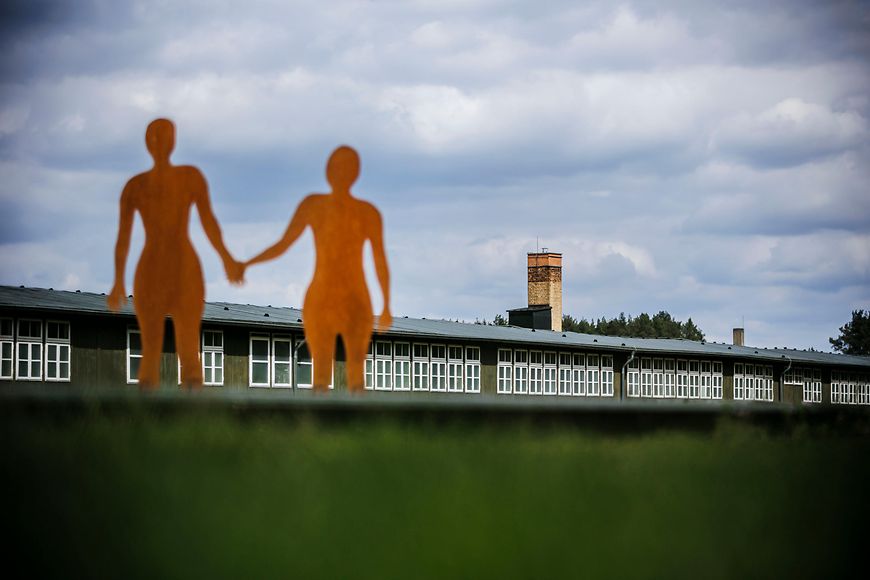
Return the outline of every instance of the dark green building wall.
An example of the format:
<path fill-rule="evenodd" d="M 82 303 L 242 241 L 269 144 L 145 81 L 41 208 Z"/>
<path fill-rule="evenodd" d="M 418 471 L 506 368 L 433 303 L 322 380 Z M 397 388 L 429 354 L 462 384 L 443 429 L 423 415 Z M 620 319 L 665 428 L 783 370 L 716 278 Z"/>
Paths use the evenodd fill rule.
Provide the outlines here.
<path fill-rule="evenodd" d="M 62 388 L 66 385 L 82 388 L 104 387 L 137 389 L 136 385 L 126 383 L 127 329 L 136 327 L 135 317 L 127 316 L 75 313 L 61 313 L 9 311 L 0 309 L 0 317 L 66 321 L 70 322 L 71 377 L 69 382 L 41 382 Z M 249 390 L 249 342 L 251 334 L 270 334 L 279 333 L 297 338 L 303 337 L 300 329 L 253 328 L 249 326 L 224 325 L 205 323 L 202 330 L 220 330 L 224 335 L 224 385 L 220 387 L 205 387 L 233 390 Z M 431 344 L 445 344 L 480 347 L 481 359 L 481 395 L 496 395 L 498 348 L 517 348 L 514 344 L 479 343 L 438 339 L 434 340 L 422 337 L 415 342 Z M 167 320 L 161 363 L 161 381 L 164 386 L 177 386 L 179 381 L 178 367 L 172 323 Z M 784 385 L 780 389 L 780 382 L 787 365 L 784 361 L 763 364 L 773 366 L 774 400 L 787 403 L 802 404 L 803 391 L 801 386 Z M 627 352 L 584 349 L 554 349 L 558 351 L 612 354 L 614 358 L 614 400 L 622 399 L 623 385 L 622 370 L 630 356 Z M 344 353 L 339 340 L 337 346 L 334 373 L 334 386 L 337 391 L 346 390 L 346 379 Z M 733 384 L 734 360 L 723 360 L 723 400 L 733 400 Z M 823 404 L 830 404 L 831 367 L 822 367 L 822 390 Z M 415 343 L 414 337 L 386 337 L 385 340 Z M 441 397 L 443 393 L 414 392 L 414 396 L 427 397 Z M 538 398 L 542 395 L 509 395 L 513 397 Z M 287 392 L 288 389 L 264 389 L 260 390 Z M 0 384 L 11 384 L 17 381 L 0 380 Z M 542 345 L 539 350 L 555 350 Z M 676 357 L 657 353 L 657 357 Z M 716 360 L 708 356 L 699 360 Z M 23 385 L 39 381 L 22 381 Z"/>

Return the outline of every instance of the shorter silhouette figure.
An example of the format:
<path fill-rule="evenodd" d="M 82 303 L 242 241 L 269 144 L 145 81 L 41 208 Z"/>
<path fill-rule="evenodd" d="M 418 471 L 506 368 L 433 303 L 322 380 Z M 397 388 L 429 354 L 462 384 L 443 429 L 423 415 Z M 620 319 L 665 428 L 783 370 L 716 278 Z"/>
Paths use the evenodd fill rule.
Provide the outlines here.
<path fill-rule="evenodd" d="M 172 316 L 178 354 L 181 362 L 181 383 L 196 390 L 202 386 L 202 369 L 199 359 L 200 326 L 205 302 L 204 281 L 200 263 L 188 235 L 190 208 L 195 204 L 208 239 L 221 256 L 227 276 L 232 283 L 243 282 L 244 267 L 234 260 L 225 247 L 219 225 L 212 211 L 206 180 L 195 166 L 173 166 L 168 159 L 175 145 L 175 126 L 168 119 L 158 119 L 150 123 L 146 131 L 146 145 L 154 160 L 154 167 L 130 179 L 124 187 L 120 201 L 120 221 L 115 253 L 115 282 L 106 302 L 111 310 L 118 311 L 126 302 L 125 269 L 135 211 L 139 212 L 145 230 L 145 243 L 134 278 L 134 303 L 142 344 L 142 358 L 138 377 L 140 389 L 153 389 L 159 387 L 159 370 L 166 316 Z"/>
<path fill-rule="evenodd" d="M 337 335 L 342 338 L 346 353 L 347 382 L 350 392 L 364 389 L 364 364 L 374 325 L 373 309 L 363 270 L 363 251 L 366 240 L 371 243 L 377 276 L 383 295 L 383 311 L 379 318 L 378 330 L 385 331 L 392 323 L 390 308 L 389 271 L 384 249 L 381 214 L 373 205 L 352 195 L 350 188 L 359 175 L 360 163 L 357 151 L 342 145 L 331 154 L 326 167 L 326 177 L 333 190 L 328 194 L 311 194 L 300 203 L 280 241 L 247 262 L 245 266 L 273 259 L 284 253 L 309 225 L 314 235 L 316 258 L 315 274 L 305 296 L 303 308 L 305 338 L 313 360 L 313 386 L 315 390 L 326 390 L 329 384 Z"/>

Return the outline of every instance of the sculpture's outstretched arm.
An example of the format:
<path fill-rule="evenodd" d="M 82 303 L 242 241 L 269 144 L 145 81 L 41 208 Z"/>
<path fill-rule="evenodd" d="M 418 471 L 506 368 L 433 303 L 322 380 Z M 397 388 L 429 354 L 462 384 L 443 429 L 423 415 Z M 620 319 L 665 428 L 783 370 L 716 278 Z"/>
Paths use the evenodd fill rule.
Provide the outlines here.
<path fill-rule="evenodd" d="M 383 311 L 378 320 L 378 328 L 381 332 L 388 330 L 392 323 L 392 318 L 390 310 L 390 277 L 388 265 L 383 242 L 383 232 L 382 219 L 378 210 L 372 207 L 374 219 L 370 239 L 372 247 L 374 263 L 378 280 L 380 285 L 383 297 Z"/>
<path fill-rule="evenodd" d="M 232 283 L 241 284 L 244 280 L 244 267 L 234 259 L 225 246 L 219 224 L 212 210 L 207 183 L 203 175 L 197 169 L 191 168 L 195 173 L 193 190 L 195 198 L 195 202 L 205 232 L 210 242 L 222 259 L 227 277 Z"/>
<path fill-rule="evenodd" d="M 308 224 L 309 203 L 307 199 L 302 201 L 293 216 L 283 236 L 279 241 L 245 263 L 246 266 L 274 259 L 281 255 L 301 236 Z"/>
<path fill-rule="evenodd" d="M 135 207 L 132 200 L 132 189 L 131 182 L 127 182 L 120 198 L 120 214 L 118 234 L 115 249 L 115 273 L 113 287 L 107 299 L 107 307 L 113 311 L 118 311 L 127 301 L 125 285 L 125 272 L 135 212 Z"/>

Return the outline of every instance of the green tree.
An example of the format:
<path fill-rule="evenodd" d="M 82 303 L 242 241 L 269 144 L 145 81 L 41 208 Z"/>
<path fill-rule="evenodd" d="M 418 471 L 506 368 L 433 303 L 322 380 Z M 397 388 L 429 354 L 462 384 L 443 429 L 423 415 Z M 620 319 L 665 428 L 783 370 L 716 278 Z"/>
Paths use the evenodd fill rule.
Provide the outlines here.
<path fill-rule="evenodd" d="M 563 331 L 601 335 L 643 338 L 681 338 L 697 341 L 704 340 L 704 334 L 694 323 L 691 318 L 684 322 L 678 321 L 666 311 L 661 311 L 651 317 L 648 313 L 641 313 L 636 317 L 628 316 L 623 312 L 619 316 L 609 320 L 604 316 L 592 322 L 584 318 L 578 319 L 569 314 L 563 315 Z"/>
<path fill-rule="evenodd" d="M 870 355 L 870 311 L 861 310 L 852 310 L 852 320 L 839 328 L 840 336 L 836 338 L 829 338 L 833 350 L 846 354 L 867 356 Z"/>

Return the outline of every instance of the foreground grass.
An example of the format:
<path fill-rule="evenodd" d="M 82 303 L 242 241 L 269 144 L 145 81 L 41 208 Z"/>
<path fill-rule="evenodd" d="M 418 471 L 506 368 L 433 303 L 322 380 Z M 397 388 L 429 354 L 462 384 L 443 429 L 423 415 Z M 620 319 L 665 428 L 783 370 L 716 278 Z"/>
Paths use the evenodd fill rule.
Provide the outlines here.
<path fill-rule="evenodd" d="M 143 413 L 58 419 L 37 416 L 5 417 L 0 431 L 5 447 L 0 462 L 9 568 L 23 564 L 28 576 L 294 578 L 454 578 L 663 577 L 745 578 L 846 576 L 861 561 L 868 514 L 868 440 L 810 432 L 772 436 L 746 426 L 724 425 L 712 435 L 671 433 L 616 437 L 587 434 L 564 428 L 547 430 L 517 427 L 413 426 L 373 421 L 336 426 L 263 419 L 244 421 L 213 411 L 158 418 Z"/>

